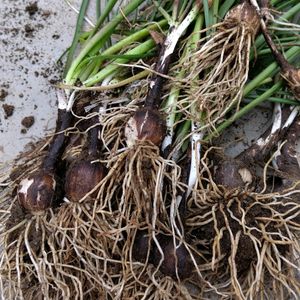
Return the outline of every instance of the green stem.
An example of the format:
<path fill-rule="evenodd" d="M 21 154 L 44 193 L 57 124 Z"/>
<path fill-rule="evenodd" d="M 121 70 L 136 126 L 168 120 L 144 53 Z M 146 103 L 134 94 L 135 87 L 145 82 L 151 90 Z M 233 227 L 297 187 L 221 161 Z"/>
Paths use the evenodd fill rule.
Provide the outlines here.
<path fill-rule="evenodd" d="M 272 6 L 274 6 L 279 2 L 283 0 L 281 0 L 272 0 L 270 1 Z"/>
<path fill-rule="evenodd" d="M 68 53 L 67 60 L 66 62 L 63 76 L 65 77 L 72 63 L 73 57 L 79 40 L 80 36 L 81 29 L 84 21 L 85 14 L 89 4 L 89 0 L 83 0 L 80 9 L 79 14 L 77 20 L 75 31 L 72 43 Z"/>
<path fill-rule="evenodd" d="M 106 59 L 107 57 L 116 53 L 125 48 L 129 45 L 137 41 L 141 40 L 150 34 L 150 31 L 153 30 L 160 28 L 163 28 L 168 24 L 166 19 L 163 20 L 157 23 L 153 24 L 148 27 L 141 30 L 125 38 L 104 51 L 103 52 L 99 57 L 95 56 L 94 58 L 90 58 L 95 60 L 96 61 L 86 66 L 86 71 L 84 72 L 85 76 L 80 77 L 81 81 L 85 81 L 88 80 L 88 77 L 94 78 L 99 73 L 97 72 L 93 74 L 92 72 L 97 64 L 98 69 Z M 87 58 L 87 62 L 89 61 Z M 80 67 L 79 65 L 78 68 Z"/>
<path fill-rule="evenodd" d="M 83 91 L 105 91 L 119 88 L 129 84 L 133 82 L 144 78 L 148 76 L 151 72 L 149 70 L 145 70 L 123 80 L 119 81 L 116 83 L 110 83 L 109 85 L 99 86 L 86 87 L 68 86 L 63 84 L 59 85 L 58 84 L 58 88 L 70 89 L 74 90 Z"/>
<path fill-rule="evenodd" d="M 269 49 L 264 49 L 262 50 L 261 50 L 257 52 L 258 56 L 260 56 L 268 54 L 272 54 L 272 51 Z M 284 47 L 290 47 L 291 45 L 291 43 L 283 43 L 279 46 L 284 49 Z M 293 46 L 297 45 L 293 43 Z M 299 42 L 297 46 L 299 45 L 300 46 Z"/>
<path fill-rule="evenodd" d="M 144 2 L 144 0 L 132 0 L 122 11 L 122 12 L 117 15 L 107 24 L 96 34 L 91 38 L 80 52 L 76 59 L 73 62 L 66 76 L 65 81 L 67 84 L 71 82 L 77 67 L 80 63 L 88 54 L 94 47 L 101 48 L 105 43 L 114 30 L 124 18 L 126 16 L 136 9 L 138 6 Z"/>
<path fill-rule="evenodd" d="M 294 6 L 289 10 L 283 14 L 283 15 L 279 17 L 279 19 L 283 19 L 288 20 L 291 18 L 300 11 L 300 3 L 298 3 L 298 4 Z"/>
<path fill-rule="evenodd" d="M 175 145 L 181 143 L 182 143 L 183 140 L 185 140 L 186 136 L 189 134 L 191 126 L 191 120 L 186 120 L 188 121 L 185 121 L 183 125 L 182 125 L 176 138 Z"/>
<path fill-rule="evenodd" d="M 204 21 L 203 14 L 202 14 L 197 18 L 193 33 L 190 43 L 190 44 L 188 47 L 188 55 L 190 51 L 190 50 L 194 51 L 197 49 L 197 45 L 199 41 L 201 36 L 200 35 L 200 30 L 202 29 Z M 192 113 L 194 113 L 196 112 L 196 108 L 194 104 L 191 108 Z"/>
<path fill-rule="evenodd" d="M 275 62 L 271 64 L 256 77 L 249 83 L 245 86 L 243 93 L 244 97 L 248 94 L 260 84 L 260 82 L 271 76 L 274 76 L 279 70 L 278 64 Z M 286 52 L 286 58 L 288 61 L 292 61 L 296 56 L 300 54 L 300 47 L 296 46 L 295 46 L 291 48 Z"/>
<path fill-rule="evenodd" d="M 175 85 L 174 85 L 171 90 L 168 98 L 164 108 L 167 116 L 166 119 L 167 133 L 163 142 L 162 146 L 162 150 L 165 151 L 171 144 L 173 139 L 174 131 L 174 125 L 176 117 L 176 107 L 178 98 L 180 93 L 180 89 Z M 183 56 L 181 57 L 180 64 L 183 64 L 184 60 L 189 56 L 192 50 L 196 50 L 198 41 L 200 40 L 200 31 L 203 27 L 204 19 L 203 14 L 201 14 L 197 17 L 193 31 L 190 35 L 184 50 Z M 188 71 L 183 67 L 176 76 L 176 80 L 182 80 Z"/>
<path fill-rule="evenodd" d="M 287 8 L 290 8 L 291 6 L 295 6 L 295 0 L 291 0 L 289 1 L 284 1 L 284 3 L 279 3 L 279 5 L 275 8 L 279 11 L 283 11 Z"/>
<path fill-rule="evenodd" d="M 96 0 L 96 15 L 97 19 L 99 19 L 101 15 L 101 0 Z"/>
<path fill-rule="evenodd" d="M 112 10 L 118 0 L 109 0 L 109 1 L 105 6 L 103 13 L 99 16 L 96 24 L 94 29 L 93 30 L 91 34 L 91 37 L 95 35 L 95 34 L 108 16 L 109 16 L 109 14 Z M 97 0 L 97 2 L 99 5 L 99 10 L 97 7 L 97 13 L 100 13 L 100 0 Z"/>
<path fill-rule="evenodd" d="M 300 102 L 298 101 L 294 101 L 289 99 L 281 98 L 273 97 L 269 97 L 267 100 L 271 102 L 280 103 L 282 104 L 286 104 L 294 106 L 299 106 L 300 104 Z"/>
<path fill-rule="evenodd" d="M 205 141 L 209 141 L 213 138 L 219 135 L 223 130 L 227 128 L 234 122 L 243 116 L 248 113 L 254 108 L 259 105 L 264 101 L 266 100 L 282 87 L 283 83 L 284 82 L 280 81 L 271 87 L 271 88 L 261 95 L 247 105 L 242 108 L 233 115 L 219 126 L 217 127 L 215 131 L 204 138 Z"/>
<path fill-rule="evenodd" d="M 212 23 L 210 10 L 208 0 L 203 0 L 202 3 L 203 3 L 203 7 L 205 19 L 205 23 L 206 27 L 207 28 L 211 27 Z M 211 34 L 210 33 L 210 32 L 208 29 L 207 35 Z"/>
<path fill-rule="evenodd" d="M 170 26 L 173 22 L 173 20 L 169 13 L 162 7 L 161 7 L 157 1 L 154 1 L 154 3 L 156 6 L 158 10 L 167 21 Z"/>
<path fill-rule="evenodd" d="M 288 20 L 292 18 L 294 15 L 300 11 L 300 3 L 294 6 L 288 11 L 282 15 L 279 19 L 284 19 Z M 263 45 L 265 41 L 263 35 L 259 35 L 255 41 L 254 48 L 254 49 L 258 49 Z M 252 49 L 250 56 L 250 60 L 253 60 L 255 56 L 255 53 Z"/>
<path fill-rule="evenodd" d="M 209 141 L 216 136 L 222 131 L 228 127 L 234 122 L 241 117 L 247 113 L 252 109 L 261 103 L 269 97 L 278 90 L 282 86 L 283 82 L 281 81 L 276 84 L 271 88 L 265 92 L 260 96 L 247 105 L 241 109 L 228 119 L 221 124 L 221 125 L 217 127 L 216 131 L 208 135 L 204 140 Z M 274 75 L 280 70 L 276 62 L 271 64 L 263 71 L 249 83 L 245 87 L 243 93 L 244 97 L 250 93 L 254 89 L 261 85 L 261 82 Z M 286 57 L 288 61 L 293 60 L 299 53 L 300 47 L 294 46 L 286 52 Z"/>
<path fill-rule="evenodd" d="M 216 24 L 218 21 L 218 15 L 220 0 L 215 0 L 213 3 L 213 24 Z"/>
<path fill-rule="evenodd" d="M 196 20 L 196 21 L 193 33 L 192 34 L 191 44 L 190 46 L 192 50 L 196 50 L 197 49 L 197 45 L 200 39 L 200 30 L 203 28 L 204 18 L 203 14 L 200 14 Z"/>
<path fill-rule="evenodd" d="M 103 52 L 99 57 L 98 59 L 96 55 L 93 59 L 94 59 L 93 63 L 84 68 L 86 68 L 84 80 L 85 81 L 90 77 L 94 77 L 98 72 L 102 64 L 106 59 L 103 57 L 110 55 L 112 55 L 125 48 L 129 45 L 137 41 L 141 40 L 145 37 L 149 35 L 151 30 L 155 30 L 159 28 L 163 28 L 169 23 L 165 19 L 157 23 L 155 23 L 147 27 L 130 35 L 112 46 L 104 51 Z"/>
<path fill-rule="evenodd" d="M 135 33 L 118 42 L 109 48 L 104 51 L 101 55 L 112 55 L 123 49 L 129 45 L 146 37 L 150 34 L 150 31 L 160 28 L 164 28 L 167 24 L 167 20 L 163 20 L 159 22 L 151 25 L 150 26 Z"/>
<path fill-rule="evenodd" d="M 90 78 L 82 84 L 86 86 L 91 86 L 102 81 L 102 80 L 116 71 L 120 68 L 119 64 L 123 64 L 127 63 L 130 59 L 117 59 L 104 68 L 98 73 L 94 76 Z M 152 49 L 155 45 L 154 41 L 152 39 L 147 41 L 132 49 L 125 53 L 125 55 L 137 55 L 141 53 L 144 53 Z"/>
<path fill-rule="evenodd" d="M 219 14 L 220 18 L 222 18 L 223 19 L 229 10 L 232 6 L 234 4 L 235 0 L 226 0 L 221 6 L 219 10 Z"/>

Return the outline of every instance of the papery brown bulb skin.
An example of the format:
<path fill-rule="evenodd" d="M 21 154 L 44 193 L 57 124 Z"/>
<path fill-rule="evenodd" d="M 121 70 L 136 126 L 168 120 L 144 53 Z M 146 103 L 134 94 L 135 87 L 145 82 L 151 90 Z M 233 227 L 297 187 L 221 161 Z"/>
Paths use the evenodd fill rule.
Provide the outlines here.
<path fill-rule="evenodd" d="M 165 136 L 166 132 L 166 128 L 165 121 L 161 115 L 158 110 L 150 108 L 139 108 L 128 121 L 125 127 L 125 134 L 127 145 L 130 147 L 134 145 L 139 141 L 147 141 L 152 143 L 157 146 L 160 146 Z"/>
<path fill-rule="evenodd" d="M 22 180 L 19 185 L 17 194 L 18 200 L 21 206 L 26 210 L 32 213 L 41 213 L 51 207 L 53 202 L 56 186 L 56 181 L 53 173 L 48 171 L 40 171 Z"/>
<path fill-rule="evenodd" d="M 257 34 L 260 27 L 260 18 L 254 6 L 251 5 L 246 1 L 234 7 L 226 14 L 225 19 L 224 26 L 227 28 L 232 28 L 236 26 L 241 26 L 239 25 L 244 24 L 246 31 L 251 31 L 254 37 Z"/>
<path fill-rule="evenodd" d="M 296 99 L 299 100 L 300 100 L 300 69 L 295 68 L 291 66 L 290 65 L 284 73 L 282 73 L 282 77 L 286 80 L 289 86 L 291 91 Z"/>
<path fill-rule="evenodd" d="M 83 160 L 72 163 L 66 174 L 65 187 L 65 192 L 66 196 L 69 200 L 73 202 L 77 202 L 81 199 L 97 185 L 104 177 L 106 172 L 105 167 L 101 163 L 97 162 L 93 162 L 89 160 Z M 96 190 L 91 196 L 93 197 L 97 192 Z"/>
<path fill-rule="evenodd" d="M 241 161 L 233 159 L 229 159 L 227 160 L 223 160 L 219 162 L 214 171 L 214 176 L 213 176 L 215 184 L 221 185 L 227 188 L 232 189 L 239 188 L 243 188 L 254 183 L 254 176 L 249 168 L 242 163 Z"/>
<path fill-rule="evenodd" d="M 149 234 L 148 231 L 144 230 L 138 230 L 135 236 L 132 249 L 132 256 L 135 260 L 140 262 L 144 262 L 147 260 L 148 254 L 149 252 L 149 263 L 151 259 L 150 252 L 151 244 L 149 244 L 150 240 Z"/>
<path fill-rule="evenodd" d="M 193 269 L 193 265 L 191 261 L 190 254 L 182 243 L 175 251 L 175 249 L 173 237 L 161 235 L 158 239 L 161 248 L 164 254 L 164 258 L 161 265 L 160 262 L 162 258 L 161 254 L 157 246 L 154 244 L 153 259 L 153 263 L 157 268 L 160 264 L 159 270 L 165 275 L 173 278 L 182 280 L 190 277 Z M 178 241 L 175 242 L 178 244 Z"/>

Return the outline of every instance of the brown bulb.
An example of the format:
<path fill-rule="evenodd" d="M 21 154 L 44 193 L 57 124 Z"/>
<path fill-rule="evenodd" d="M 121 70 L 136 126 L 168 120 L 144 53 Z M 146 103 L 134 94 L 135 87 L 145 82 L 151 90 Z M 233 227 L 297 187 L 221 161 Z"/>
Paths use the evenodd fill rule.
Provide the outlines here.
<path fill-rule="evenodd" d="M 159 235 L 158 239 L 160 246 L 164 254 L 164 259 L 161 264 L 159 269 L 162 273 L 175 279 L 179 278 L 181 280 L 186 278 L 190 276 L 193 269 L 193 265 L 191 261 L 190 255 L 189 253 L 183 244 L 181 245 L 175 250 L 173 237 L 163 235 Z M 162 258 L 161 254 L 157 246 L 153 246 L 155 247 L 153 254 L 153 264 L 158 267 Z M 178 243 L 178 241 L 175 242 Z"/>
<path fill-rule="evenodd" d="M 136 144 L 137 141 L 148 141 L 152 143 L 157 146 L 161 146 L 160 145 L 165 136 L 166 132 L 166 127 L 165 122 L 160 113 L 156 109 L 146 108 L 139 108 L 129 120 L 126 125 L 125 130 L 125 135 L 128 147 L 130 147 Z"/>
<path fill-rule="evenodd" d="M 55 194 L 56 181 L 52 172 L 45 171 L 41 171 L 28 177 L 22 180 L 19 185 L 17 194 L 20 205 L 26 210 L 32 213 L 41 213 L 52 206 L 53 199 Z"/>
<path fill-rule="evenodd" d="M 87 193 L 94 189 L 97 184 L 104 178 L 105 174 L 105 167 L 101 163 L 82 160 L 74 163 L 70 166 L 68 170 L 66 175 L 65 188 L 66 197 L 71 201 L 76 202 L 83 198 Z M 96 190 L 91 196 L 95 196 L 97 192 Z"/>
<path fill-rule="evenodd" d="M 291 66 L 283 73 L 282 74 L 283 77 L 287 82 L 293 94 L 297 100 L 300 100 L 300 70 Z"/>
<path fill-rule="evenodd" d="M 231 189 L 238 188 L 242 188 L 246 186 L 254 184 L 254 177 L 252 173 L 241 161 L 234 159 L 227 159 L 221 161 L 217 166 L 214 173 L 214 180 L 216 184 L 224 186 Z"/>
<path fill-rule="evenodd" d="M 251 31 L 254 37 L 257 33 L 260 27 L 260 18 L 254 6 L 251 5 L 245 1 L 245 2 L 234 7 L 229 11 L 225 17 L 225 27 L 228 28 L 232 28 L 238 26 L 244 25 L 244 27 L 248 32 Z"/>
<path fill-rule="evenodd" d="M 135 237 L 132 250 L 132 255 L 135 260 L 140 262 L 144 262 L 147 260 L 148 254 L 150 251 L 149 246 L 151 247 L 151 245 L 149 245 L 149 234 L 148 231 L 144 230 L 138 230 L 135 236 Z M 151 259 L 151 256 L 149 256 L 149 259 Z"/>

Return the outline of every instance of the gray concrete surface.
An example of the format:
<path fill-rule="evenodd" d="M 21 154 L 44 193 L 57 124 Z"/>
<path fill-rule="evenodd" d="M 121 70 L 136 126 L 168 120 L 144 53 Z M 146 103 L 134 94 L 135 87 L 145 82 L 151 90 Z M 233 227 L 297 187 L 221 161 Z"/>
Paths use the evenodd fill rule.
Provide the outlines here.
<path fill-rule="evenodd" d="M 55 123 L 56 99 L 55 91 L 51 84 L 52 80 L 59 78 L 58 68 L 56 62 L 71 42 L 77 15 L 63 0 L 40 0 L 36 1 L 12 0 L 1 0 L 0 5 L 0 162 L 11 160 L 21 151 L 28 142 L 37 140 L 52 131 Z M 34 124 L 28 130 L 21 124 L 24 117 L 34 116 Z M 4 108 L 6 104 L 14 106 L 14 110 L 12 116 L 6 116 Z M 72 1 L 77 8 L 80 1 Z M 31 6 L 35 1 L 37 5 L 37 10 Z"/>

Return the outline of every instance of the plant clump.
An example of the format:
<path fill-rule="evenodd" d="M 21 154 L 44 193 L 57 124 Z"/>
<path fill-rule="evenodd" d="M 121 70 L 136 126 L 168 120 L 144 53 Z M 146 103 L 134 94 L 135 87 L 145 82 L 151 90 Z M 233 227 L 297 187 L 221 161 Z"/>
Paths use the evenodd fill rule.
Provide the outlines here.
<path fill-rule="evenodd" d="M 299 233 L 300 229 L 299 174 L 297 143 L 299 139 L 298 68 L 292 64 L 299 59 L 299 36 L 286 30 L 299 31 L 299 26 L 274 15 L 269 1 L 246 0 L 240 1 L 158 1 L 129 0 L 119 5 L 116 0 L 109 0 L 104 7 L 97 2 L 97 21 L 90 28 L 82 30 L 90 1 L 82 1 L 72 44 L 68 50 L 62 82 L 57 85 L 58 117 L 54 135 L 36 144 L 17 159 L 10 175 L 0 171 L 0 234 L 3 250 L 0 254 L 0 275 L 1 297 L 8 299 L 155 299 L 159 300 L 182 299 L 234 298 L 241 299 L 297 298 L 300 293 L 298 256 L 300 252 Z M 230 139 L 225 129 L 243 116 L 240 127 L 247 123 L 252 111 L 263 103 L 265 111 L 274 106 L 273 117 L 266 131 L 241 152 L 231 156 L 228 147 L 240 141 Z M 283 18 L 290 19 L 300 8 L 296 0 L 272 2 L 276 10 L 283 11 Z M 269 16 L 273 22 L 265 22 Z"/>

